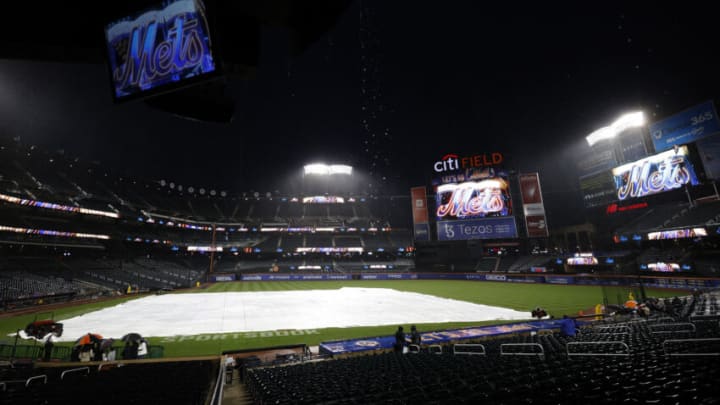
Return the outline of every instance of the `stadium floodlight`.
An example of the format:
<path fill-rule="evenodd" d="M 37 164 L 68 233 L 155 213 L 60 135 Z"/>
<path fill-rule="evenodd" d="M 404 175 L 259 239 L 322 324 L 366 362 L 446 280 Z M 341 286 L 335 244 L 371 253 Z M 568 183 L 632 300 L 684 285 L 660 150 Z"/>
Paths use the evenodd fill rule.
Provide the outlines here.
<path fill-rule="evenodd" d="M 315 163 L 313 164 L 309 164 L 304 166 L 304 175 L 325 175 L 342 174 L 351 175 L 353 167 L 346 165 L 328 165 L 321 163 Z"/>
<path fill-rule="evenodd" d="M 611 139 L 629 128 L 640 127 L 646 124 L 645 118 L 643 112 L 634 112 L 623 115 L 610 125 L 599 129 L 595 131 L 586 137 L 586 140 L 591 147 L 598 142 L 605 139 Z"/>

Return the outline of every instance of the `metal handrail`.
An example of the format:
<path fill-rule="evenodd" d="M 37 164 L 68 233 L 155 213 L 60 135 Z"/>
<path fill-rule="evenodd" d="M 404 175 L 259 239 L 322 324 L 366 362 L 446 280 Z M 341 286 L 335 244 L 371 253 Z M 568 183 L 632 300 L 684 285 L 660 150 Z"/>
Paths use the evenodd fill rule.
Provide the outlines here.
<path fill-rule="evenodd" d="M 698 315 L 691 315 L 690 318 L 690 322 L 699 321 L 709 321 L 720 320 L 720 313 L 716 314 Z M 710 318 L 708 319 L 697 319 L 699 318 Z"/>
<path fill-rule="evenodd" d="M 486 355 L 486 350 L 484 345 L 482 344 L 454 344 L 453 347 L 453 355 L 457 354 L 478 355 Z M 463 347 L 478 347 L 482 348 L 482 352 L 463 351 L 459 351 L 457 350 L 458 346 Z"/>
<path fill-rule="evenodd" d="M 506 355 L 527 356 L 544 356 L 545 353 L 542 345 L 538 343 L 508 343 L 500 345 L 500 355 Z M 504 348 L 512 346 L 515 347 L 521 346 L 539 347 L 541 352 L 537 353 L 535 352 L 531 353 L 526 352 L 514 353 L 510 353 L 504 352 Z"/>
<path fill-rule="evenodd" d="M 81 368 L 76 368 L 63 371 L 61 374 L 60 379 L 63 380 L 66 373 L 67 374 L 77 372 L 86 371 L 86 373 L 88 376 L 90 372 L 90 368 L 88 367 L 79 367 Z"/>
<path fill-rule="evenodd" d="M 595 337 L 598 338 L 603 337 L 622 336 L 631 336 L 632 334 L 633 333 L 623 332 L 608 332 L 606 333 L 598 333 L 594 335 L 591 335 L 591 337 Z"/>
<path fill-rule="evenodd" d="M 668 321 L 675 322 L 675 319 L 671 317 L 662 317 L 653 319 L 651 320 L 654 322 Z"/>
<path fill-rule="evenodd" d="M 671 342 L 674 343 L 684 343 L 707 342 L 711 341 L 720 342 L 720 338 L 701 338 L 697 339 L 672 339 L 663 341 L 663 350 L 666 356 L 720 356 L 720 352 L 702 353 L 668 353 L 667 347 L 667 343 Z"/>
<path fill-rule="evenodd" d="M 429 345 L 428 348 L 429 353 L 440 354 L 442 354 L 442 346 L 438 344 L 434 344 L 436 345 Z M 437 349 L 438 350 L 434 352 L 433 349 Z"/>
<path fill-rule="evenodd" d="M 413 353 L 415 354 L 420 353 L 420 345 L 414 344 L 409 344 L 408 347 L 408 351 L 409 353 Z"/>
<path fill-rule="evenodd" d="M 696 331 L 696 326 L 692 323 L 670 323 L 668 324 L 663 324 L 649 325 L 648 329 L 657 329 L 663 327 L 667 327 L 674 326 L 672 327 L 683 326 L 690 326 L 693 333 L 694 332 Z"/>
<path fill-rule="evenodd" d="M 214 388 L 212 397 L 209 403 L 211 405 L 222 405 L 223 396 L 222 394 L 224 390 L 225 382 L 224 373 L 225 375 L 225 369 L 224 362 L 226 356 L 221 358 L 221 363 L 219 367 L 219 371 L 215 386 Z"/>
<path fill-rule="evenodd" d="M 632 329 L 628 326 L 626 325 L 622 325 L 620 326 L 606 326 L 594 327 L 592 330 L 597 333 L 622 333 L 620 332 L 602 332 L 602 330 L 611 329 L 615 330 L 619 329 L 623 329 L 627 331 L 623 333 L 629 334 L 632 333 Z"/>
<path fill-rule="evenodd" d="M 47 375 L 37 375 L 39 376 L 34 376 L 27 379 L 25 383 L 25 387 L 28 387 L 30 384 L 30 382 L 39 379 L 43 379 L 44 384 L 47 384 Z"/>
<path fill-rule="evenodd" d="M 690 330 L 666 330 L 662 331 L 651 331 L 650 334 L 667 334 L 686 333 L 694 333 L 694 331 Z"/>
<path fill-rule="evenodd" d="M 592 341 L 588 342 L 568 342 L 566 345 L 566 352 L 567 356 L 630 356 L 630 350 L 629 346 L 625 343 L 620 341 Z M 570 353 L 570 346 L 574 346 L 576 345 L 622 345 L 628 351 L 625 353 L 592 353 L 580 352 Z"/>

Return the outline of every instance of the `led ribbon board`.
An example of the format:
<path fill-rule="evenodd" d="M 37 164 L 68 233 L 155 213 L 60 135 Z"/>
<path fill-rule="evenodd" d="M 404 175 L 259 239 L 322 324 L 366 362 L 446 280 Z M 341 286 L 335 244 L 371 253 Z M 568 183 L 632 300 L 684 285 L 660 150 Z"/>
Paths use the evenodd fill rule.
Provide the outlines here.
<path fill-rule="evenodd" d="M 177 0 L 163 3 L 163 7 L 145 12 L 136 17 L 129 17 L 107 25 L 105 29 L 108 59 L 115 100 L 129 99 L 162 88 L 166 90 L 173 85 L 180 85 L 190 80 L 211 74 L 217 70 L 216 62 L 212 52 L 208 23 L 204 4 L 199 0 Z"/>
<path fill-rule="evenodd" d="M 637 198 L 672 190 L 677 189 L 687 184 L 695 185 L 699 183 L 692 164 L 688 158 L 689 152 L 687 146 L 682 146 L 674 150 L 670 150 L 630 163 L 617 167 L 612 172 L 615 182 L 618 200 L 622 201 L 631 198 Z"/>
<path fill-rule="evenodd" d="M 679 239 L 684 238 L 688 238 L 703 237 L 707 236 L 707 230 L 703 227 L 697 227 L 695 228 L 690 228 L 670 230 L 651 232 L 647 234 L 649 240 Z"/>
<path fill-rule="evenodd" d="M 345 203 L 345 199 L 343 197 L 335 196 L 311 196 L 309 197 L 303 197 L 302 202 L 305 204 L 327 204 L 336 203 L 340 204 Z"/>
<path fill-rule="evenodd" d="M 573 257 L 567 258 L 567 265 L 598 265 L 598 259 L 592 255 L 592 253 L 579 253 Z"/>
<path fill-rule="evenodd" d="M 678 263 L 672 263 L 658 262 L 656 263 L 651 263 L 647 264 L 647 270 L 651 271 L 662 272 L 676 272 L 680 271 L 681 267 Z"/>

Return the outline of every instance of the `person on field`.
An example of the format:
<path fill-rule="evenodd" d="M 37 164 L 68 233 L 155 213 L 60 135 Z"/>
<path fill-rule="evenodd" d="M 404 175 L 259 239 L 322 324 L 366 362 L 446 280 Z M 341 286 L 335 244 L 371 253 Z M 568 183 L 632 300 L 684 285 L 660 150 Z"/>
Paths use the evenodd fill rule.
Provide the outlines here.
<path fill-rule="evenodd" d="M 393 347 L 394 351 L 400 353 L 402 353 L 406 343 L 404 331 L 402 326 L 399 326 L 395 334 L 395 341 Z"/>
<path fill-rule="evenodd" d="M 538 306 L 531 312 L 532 317 L 535 318 L 542 319 L 548 316 L 546 310 Z"/>
<path fill-rule="evenodd" d="M 411 325 L 411 330 L 410 343 L 414 345 L 420 346 L 421 345 L 422 337 L 420 333 L 417 329 L 415 325 Z"/>

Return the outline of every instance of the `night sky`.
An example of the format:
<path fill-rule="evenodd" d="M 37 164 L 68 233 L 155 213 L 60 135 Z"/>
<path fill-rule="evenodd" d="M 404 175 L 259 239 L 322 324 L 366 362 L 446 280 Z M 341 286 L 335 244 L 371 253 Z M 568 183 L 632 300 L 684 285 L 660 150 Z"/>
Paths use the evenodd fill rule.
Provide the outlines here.
<path fill-rule="evenodd" d="M 409 187 L 429 183 L 432 163 L 447 153 L 471 154 L 498 151 L 504 153 L 519 171 L 539 171 L 551 217 L 567 201 L 580 202 L 572 155 L 591 131 L 608 124 L 624 112 L 642 109 L 651 120 L 659 119 L 706 100 L 717 99 L 720 91 L 720 62 L 715 15 L 704 7 L 681 3 L 665 8 L 655 3 L 648 7 L 583 2 L 586 8 L 484 4 L 480 2 L 397 2 L 371 0 L 353 2 L 331 29 L 300 56 L 291 57 L 285 30 L 266 27 L 262 33 L 260 62 L 254 80 L 229 79 L 229 90 L 238 103 L 235 118 L 230 124 L 203 123 L 184 119 L 152 109 L 140 101 L 114 105 L 105 65 L 32 62 L 0 59 L 0 133 L 52 150 L 63 149 L 69 155 L 100 162 L 113 170 L 143 178 L 222 189 L 268 191 L 282 187 L 283 181 L 311 160 L 344 161 L 375 177 L 374 185 L 389 194 L 407 194 Z"/>

